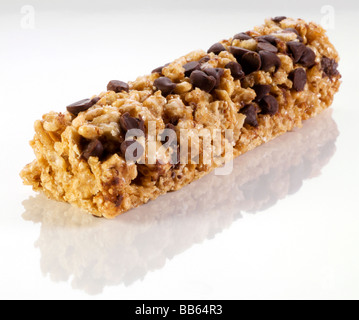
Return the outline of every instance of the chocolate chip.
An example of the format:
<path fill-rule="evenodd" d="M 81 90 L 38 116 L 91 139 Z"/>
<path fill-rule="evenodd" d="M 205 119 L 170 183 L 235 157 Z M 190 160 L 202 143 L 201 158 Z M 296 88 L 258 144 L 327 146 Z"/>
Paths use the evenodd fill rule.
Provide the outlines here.
<path fill-rule="evenodd" d="M 267 72 L 273 67 L 275 67 L 275 73 L 281 66 L 281 61 L 279 57 L 274 53 L 266 51 L 260 51 L 259 53 L 261 60 L 261 70 Z"/>
<path fill-rule="evenodd" d="M 98 103 L 101 99 L 100 97 L 93 97 L 95 98 L 91 99 L 91 101 L 93 104 L 94 105 Z"/>
<path fill-rule="evenodd" d="M 316 56 L 314 52 L 311 48 L 307 47 L 306 47 L 302 56 L 299 62 L 301 64 L 305 67 L 310 68 L 311 68 L 317 63 L 315 62 Z"/>
<path fill-rule="evenodd" d="M 325 76 L 329 77 L 330 78 L 340 75 L 339 71 L 337 70 L 338 66 L 338 62 L 337 64 L 336 60 L 327 58 L 328 57 L 323 57 L 321 61 L 321 68 Z"/>
<path fill-rule="evenodd" d="M 216 79 L 216 83 L 215 88 L 218 88 L 220 86 L 221 78 L 222 77 L 224 73 L 224 69 L 218 68 L 207 68 L 203 70 L 206 74 L 215 78 Z"/>
<path fill-rule="evenodd" d="M 265 114 L 274 115 L 278 112 L 279 108 L 279 105 L 276 99 L 271 95 L 266 95 L 268 96 L 263 97 L 259 104 L 262 110 L 262 113 Z"/>
<path fill-rule="evenodd" d="M 123 195 L 119 194 L 117 196 L 116 194 L 116 199 L 112 202 L 114 203 L 116 208 L 120 207 L 123 201 L 124 197 Z"/>
<path fill-rule="evenodd" d="M 233 80 L 240 80 L 244 78 L 245 76 L 245 75 L 240 64 L 234 61 L 230 62 L 225 66 L 226 69 L 230 69 L 232 77 L 235 79 Z"/>
<path fill-rule="evenodd" d="M 242 56 L 241 63 L 243 69 L 246 74 L 249 74 L 253 72 L 259 71 L 261 67 L 261 58 L 259 54 L 256 52 L 250 51 L 246 53 Z"/>
<path fill-rule="evenodd" d="M 314 52 L 311 48 L 307 47 L 303 44 L 302 43 L 293 41 L 294 42 L 288 42 L 287 45 L 292 55 L 294 62 L 295 63 L 299 63 L 306 67 L 310 68 L 314 66 L 315 62 L 316 56 Z"/>
<path fill-rule="evenodd" d="M 121 144 L 121 149 L 120 147 L 122 155 L 126 156 L 124 155 L 126 155 L 126 151 L 128 147 L 134 143 L 136 142 L 134 141 L 123 141 Z"/>
<path fill-rule="evenodd" d="M 261 59 L 258 53 L 256 52 L 245 49 L 238 47 L 233 46 L 229 47 L 229 52 L 232 53 L 237 60 L 241 65 L 245 74 L 249 74 L 256 71 L 260 70 L 261 66 Z"/>
<path fill-rule="evenodd" d="M 241 113 L 247 116 L 244 123 L 252 126 L 257 127 L 258 125 L 257 116 L 257 112 L 256 108 L 254 104 L 251 104 L 244 107 L 244 108 L 240 110 L 240 114 Z"/>
<path fill-rule="evenodd" d="M 279 23 L 284 20 L 288 18 L 284 16 L 279 16 L 272 19 L 272 20 L 277 23 Z"/>
<path fill-rule="evenodd" d="M 169 123 L 175 126 L 177 126 L 179 122 L 179 118 L 173 117 L 171 118 L 170 116 Z"/>
<path fill-rule="evenodd" d="M 165 66 L 161 66 L 159 67 L 158 67 L 151 72 L 152 74 L 155 73 L 160 73 L 161 74 L 164 67 Z"/>
<path fill-rule="evenodd" d="M 294 63 L 298 63 L 302 57 L 306 49 L 306 46 L 303 44 L 299 42 L 295 41 L 292 41 L 287 43 L 287 46 L 289 50 L 292 55 L 294 62 Z"/>
<path fill-rule="evenodd" d="M 241 41 L 248 40 L 252 39 L 252 37 L 245 33 L 240 33 L 236 34 L 233 38 L 233 40 L 239 40 Z"/>
<path fill-rule="evenodd" d="M 205 72 L 197 70 L 191 73 L 190 79 L 193 86 L 198 88 L 206 92 L 210 92 L 215 88 L 217 81 L 215 77 L 208 75 Z"/>
<path fill-rule="evenodd" d="M 142 131 L 143 132 L 145 132 L 145 127 L 144 122 L 142 119 L 134 118 L 136 117 L 131 117 L 129 113 L 127 112 L 121 116 L 119 122 L 121 128 L 126 132 L 132 129 L 138 129 Z"/>
<path fill-rule="evenodd" d="M 113 91 L 117 93 L 124 91 L 129 92 L 129 85 L 127 83 L 120 81 L 116 80 L 111 80 L 107 86 L 107 90 L 109 91 Z"/>
<path fill-rule="evenodd" d="M 152 71 L 152 74 L 155 73 L 163 74 L 162 73 L 163 68 L 168 67 L 166 66 L 170 65 L 170 63 L 168 63 L 163 66 L 157 68 Z"/>
<path fill-rule="evenodd" d="M 89 160 L 90 157 L 96 157 L 100 158 L 103 154 L 104 150 L 104 148 L 100 140 L 96 139 L 95 139 L 88 144 L 82 154 L 81 157 L 86 160 Z"/>
<path fill-rule="evenodd" d="M 169 78 L 165 77 L 160 77 L 154 81 L 154 85 L 157 89 L 161 91 L 163 96 L 165 97 L 172 93 L 175 89 L 176 88 L 176 84 L 172 82 Z"/>
<path fill-rule="evenodd" d="M 226 49 L 221 43 L 217 43 L 212 46 L 211 46 L 207 52 L 208 53 L 213 53 L 217 55 L 221 52 L 224 51 L 226 51 Z"/>
<path fill-rule="evenodd" d="M 183 66 L 184 70 L 185 68 L 185 76 L 188 77 L 190 76 L 193 71 L 201 69 L 200 68 L 200 63 L 196 61 L 193 61 L 188 63 L 184 65 Z"/>
<path fill-rule="evenodd" d="M 100 99 L 99 97 L 95 97 L 97 98 L 89 99 L 85 99 L 74 103 L 68 106 L 67 107 L 67 111 L 75 115 L 78 115 L 79 113 L 87 110 L 97 103 Z"/>
<path fill-rule="evenodd" d="M 299 92 L 304 90 L 305 86 L 307 82 L 307 76 L 306 72 L 303 68 L 299 68 L 294 70 L 289 74 L 289 78 L 293 83 L 293 89 L 294 89 Z"/>
<path fill-rule="evenodd" d="M 199 63 L 202 64 L 206 63 L 212 59 L 208 56 L 205 56 L 199 60 Z"/>
<path fill-rule="evenodd" d="M 121 147 L 121 152 L 124 157 L 126 157 L 126 160 L 129 161 L 137 161 L 141 158 L 144 153 L 144 149 L 142 145 L 138 142 L 134 140 L 130 141 L 126 141 L 122 142 Z M 132 154 L 126 154 L 128 148 L 133 145 L 133 150 Z"/>
<path fill-rule="evenodd" d="M 256 93 L 257 96 L 256 97 L 255 101 L 258 102 L 264 98 L 262 97 L 264 97 L 269 94 L 271 90 L 271 86 L 269 85 L 255 85 L 253 88 L 253 89 Z"/>
<path fill-rule="evenodd" d="M 244 54 L 245 54 L 252 51 L 239 47 L 238 47 L 233 46 L 229 47 L 229 52 L 236 58 L 238 62 L 240 62 Z"/>
<path fill-rule="evenodd" d="M 277 47 L 276 47 L 270 43 L 268 42 L 259 42 L 257 46 L 257 51 L 265 51 L 274 53 L 278 53 L 278 51 Z"/>
<path fill-rule="evenodd" d="M 265 36 L 260 36 L 255 39 L 259 42 L 267 42 L 275 46 L 280 40 L 274 36 L 272 35 L 263 35 Z"/>

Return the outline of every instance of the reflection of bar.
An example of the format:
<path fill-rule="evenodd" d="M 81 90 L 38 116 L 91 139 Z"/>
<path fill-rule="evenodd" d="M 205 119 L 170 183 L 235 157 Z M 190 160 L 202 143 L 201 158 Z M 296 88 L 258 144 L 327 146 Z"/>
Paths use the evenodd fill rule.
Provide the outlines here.
<path fill-rule="evenodd" d="M 128 285 L 144 277 L 149 271 L 162 268 L 166 262 L 195 244 L 211 238 L 228 227 L 241 216 L 240 211 L 257 212 L 268 208 L 287 195 L 298 191 L 304 179 L 317 176 L 324 165 L 328 162 L 335 152 L 335 141 L 338 135 L 338 130 L 329 110 L 318 117 L 307 121 L 302 129 L 297 130 L 242 156 L 235 161 L 233 174 L 226 176 L 216 176 L 212 174 L 177 192 L 172 193 L 120 217 L 113 221 L 106 221 L 85 215 L 79 210 L 63 203 L 55 204 L 41 195 L 23 202 L 26 210 L 23 216 L 26 220 L 42 223 L 40 238 L 37 242 L 41 252 L 41 266 L 44 273 L 49 274 L 54 281 L 64 281 L 73 276 L 72 286 L 92 294 L 97 294 L 107 286 L 122 284 Z"/>

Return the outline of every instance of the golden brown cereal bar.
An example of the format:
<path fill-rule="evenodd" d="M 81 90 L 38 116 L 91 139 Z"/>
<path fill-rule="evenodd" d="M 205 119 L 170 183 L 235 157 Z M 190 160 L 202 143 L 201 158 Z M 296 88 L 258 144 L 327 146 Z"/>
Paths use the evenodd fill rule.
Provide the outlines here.
<path fill-rule="evenodd" d="M 303 121 L 318 114 L 331 105 L 335 94 L 339 90 L 341 76 L 337 69 L 339 60 L 338 54 L 321 27 L 314 23 L 307 23 L 300 19 L 278 17 L 266 21 L 264 25 L 215 44 L 207 52 L 195 51 L 153 71 L 151 75 L 140 77 L 135 81 L 127 83 L 113 79 L 108 85 L 108 91 L 68 106 L 65 113 L 51 112 L 35 123 L 35 138 L 31 143 L 36 155 L 36 160 L 25 167 L 21 174 L 25 184 L 32 185 L 35 191 L 43 191 L 49 198 L 70 203 L 86 210 L 94 215 L 112 218 L 168 192 L 177 190 L 202 177 L 232 159 L 296 127 L 300 127 Z"/>

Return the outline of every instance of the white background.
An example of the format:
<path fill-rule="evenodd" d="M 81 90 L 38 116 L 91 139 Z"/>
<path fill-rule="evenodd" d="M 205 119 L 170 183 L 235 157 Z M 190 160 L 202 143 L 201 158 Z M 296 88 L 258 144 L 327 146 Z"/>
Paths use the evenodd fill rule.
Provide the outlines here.
<path fill-rule="evenodd" d="M 0 88 L 1 92 L 0 159 L 0 298 L 7 299 L 353 299 L 359 298 L 359 213 L 358 196 L 359 186 L 358 115 L 358 3 L 353 1 L 300 1 L 299 5 L 291 1 L 180 1 L 136 1 L 135 5 L 127 1 L 7 1 L 0 3 Z M 333 5 L 336 20 L 329 20 L 329 35 L 341 54 L 340 70 L 343 76 L 343 84 L 331 110 L 305 124 L 304 128 L 288 134 L 236 160 L 233 175 L 228 177 L 209 176 L 176 193 L 167 195 L 113 221 L 95 219 L 74 208 L 48 200 L 22 185 L 18 172 L 35 157 L 27 142 L 33 137 L 33 122 L 49 110 L 64 111 L 67 104 L 104 91 L 108 81 L 114 79 L 128 81 L 195 49 L 206 49 L 217 41 L 262 23 L 266 17 L 285 15 L 326 23 L 324 5 Z M 27 18 L 25 5 L 32 5 L 35 10 L 34 25 Z"/>

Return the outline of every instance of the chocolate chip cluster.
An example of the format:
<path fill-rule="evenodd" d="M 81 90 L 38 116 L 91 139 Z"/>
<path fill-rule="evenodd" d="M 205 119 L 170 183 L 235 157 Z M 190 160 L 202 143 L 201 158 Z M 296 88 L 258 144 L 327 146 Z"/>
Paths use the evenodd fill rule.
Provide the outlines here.
<path fill-rule="evenodd" d="M 159 91 L 164 98 L 177 93 L 187 86 L 191 89 L 197 89 L 210 94 L 216 99 L 216 89 L 220 88 L 222 78 L 228 69 L 234 81 L 240 81 L 242 86 L 247 87 L 245 81 L 247 77 L 259 71 L 269 73 L 272 77 L 279 71 L 282 66 L 280 55 L 286 55 L 292 60 L 294 69 L 287 74 L 288 79 L 292 82 L 292 87 L 287 89 L 299 92 L 304 91 L 307 84 L 307 71 L 316 65 L 316 54 L 309 46 L 305 45 L 305 40 L 296 28 L 286 28 L 277 33 L 258 35 L 254 32 L 242 32 L 235 35 L 230 40 L 216 43 L 209 48 L 206 55 L 197 61 L 190 61 L 182 65 L 183 73 L 183 78 L 175 80 L 164 75 L 163 71 L 169 64 L 156 68 L 151 73 L 159 75 L 153 82 L 154 91 Z M 249 87 L 254 90 L 256 96 L 253 100 L 239 107 L 239 113 L 245 115 L 245 125 L 258 128 L 258 115 L 268 115 L 273 116 L 279 112 L 279 104 L 271 85 L 254 84 Z M 82 100 L 68 106 L 67 110 L 75 116 L 87 110 L 98 103 L 101 98 L 95 98 Z M 98 138 L 85 145 L 82 157 L 87 159 L 91 156 L 101 157 L 104 152 L 104 147 Z M 121 118 L 120 126 L 123 132 L 127 131 L 128 127 L 141 129 L 145 131 L 144 122 L 140 119 L 131 117 L 125 114 Z M 338 74 L 337 68 L 338 64 L 333 60 L 324 57 L 321 61 L 321 67 L 323 71 L 323 76 L 332 77 Z M 106 89 L 117 93 L 130 92 L 130 84 L 117 80 L 111 80 Z M 232 55 L 233 60 L 221 67 L 213 67 L 208 63 L 211 59 L 215 59 L 225 52 Z M 122 141 L 120 150 L 123 155 L 131 144 L 127 141 Z M 278 25 L 287 17 L 276 17 L 271 20 Z M 291 34 L 290 41 L 285 40 L 286 34 Z M 172 120 L 171 125 L 176 125 Z"/>
<path fill-rule="evenodd" d="M 305 68 L 312 68 L 315 64 L 316 55 L 312 49 L 303 44 L 304 40 L 296 29 L 292 28 L 283 29 L 283 33 L 294 33 L 297 39 L 284 44 L 280 37 L 276 37 L 276 35 L 252 36 L 250 32 L 236 34 L 232 39 L 232 44 L 236 40 L 241 41 L 239 42 L 253 40 L 257 43 L 253 50 L 234 45 L 226 46 L 222 43 L 216 43 L 209 48 L 207 53 L 217 55 L 224 51 L 228 51 L 234 56 L 236 61 L 229 62 L 223 69 L 219 68 L 210 68 L 203 66 L 211 58 L 207 57 L 198 61 L 192 61 L 184 65 L 185 77 L 188 77 L 194 88 L 198 88 L 206 92 L 211 93 L 214 89 L 218 88 L 225 69 L 229 69 L 234 80 L 243 80 L 246 76 L 255 72 L 260 71 L 276 73 L 282 65 L 278 53 L 286 54 L 292 58 L 294 64 L 303 66 L 297 68 L 290 73 L 288 77 L 293 83 L 293 89 L 299 92 L 303 91 L 307 82 L 307 77 Z M 278 102 L 274 96 L 270 95 L 271 87 L 266 85 L 262 86 L 258 85 L 253 88 L 258 96 L 254 102 L 244 107 L 239 111 L 247 117 L 245 123 L 254 127 L 258 126 L 257 113 L 273 115 L 277 113 L 279 108 Z M 154 85 L 165 97 L 173 93 L 176 88 L 176 83 L 174 83 L 168 78 L 162 75 L 162 71 L 167 65 L 154 69 L 152 73 L 158 73 L 162 76 L 154 81 Z M 272 20 L 278 24 L 285 19 L 285 17 L 277 17 Z"/>

